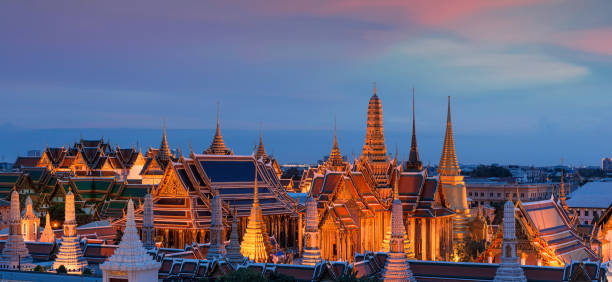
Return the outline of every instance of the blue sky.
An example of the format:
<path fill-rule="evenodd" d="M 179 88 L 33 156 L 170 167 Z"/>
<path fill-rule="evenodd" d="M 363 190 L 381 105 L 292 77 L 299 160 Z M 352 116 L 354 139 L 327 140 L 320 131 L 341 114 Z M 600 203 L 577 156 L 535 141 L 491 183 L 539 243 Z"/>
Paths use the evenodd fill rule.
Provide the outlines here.
<path fill-rule="evenodd" d="M 63 128 L 77 135 L 85 128 L 101 128 L 100 133 L 116 128 L 159 129 L 165 116 L 171 134 L 173 129 L 207 130 L 215 126 L 216 100 L 221 102 L 223 129 L 255 133 L 260 124 L 278 140 L 269 140 L 282 161 L 313 161 L 328 153 L 329 141 L 317 137 L 331 131 L 335 114 L 339 128 L 351 140 L 340 140 L 348 150 L 359 150 L 364 135 L 367 103 L 376 80 L 385 115 L 385 128 L 390 136 L 399 136 L 387 146 L 408 150 L 410 129 L 410 91 L 414 85 L 417 96 L 417 128 L 426 159 L 436 164 L 443 130 L 447 94 L 452 96 L 459 157 L 465 161 L 534 164 L 557 163 L 561 157 L 574 164 L 597 164 L 601 157 L 612 155 L 610 126 L 612 102 L 612 1 L 445 0 L 385 1 L 194 1 L 175 2 L 152 0 L 84 2 L 60 1 L 7 1 L 0 3 L 0 91 L 3 131 Z M 311 142 L 321 143 L 307 155 L 295 152 L 296 138 L 315 130 Z M 0 153 L 12 157 L 24 150 L 8 139 Z M 48 143 L 51 137 L 32 135 L 32 145 Z M 137 136 L 117 136 L 114 140 L 136 140 Z M 176 143 L 186 143 L 188 136 L 176 137 Z M 251 148 L 233 148 L 245 152 Z"/>

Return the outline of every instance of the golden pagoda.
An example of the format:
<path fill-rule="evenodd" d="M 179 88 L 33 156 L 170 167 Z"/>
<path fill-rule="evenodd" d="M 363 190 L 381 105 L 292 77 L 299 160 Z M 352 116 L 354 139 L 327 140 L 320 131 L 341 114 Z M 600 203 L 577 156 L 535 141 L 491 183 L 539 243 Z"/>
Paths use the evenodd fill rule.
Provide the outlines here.
<path fill-rule="evenodd" d="M 254 195 L 253 203 L 246 230 L 241 245 L 241 253 L 250 260 L 257 262 L 268 262 L 268 255 L 266 248 L 265 240 L 268 240 L 264 230 L 264 223 L 258 197 L 258 187 L 257 183 L 258 179 L 257 166 L 255 166 Z"/>
<path fill-rule="evenodd" d="M 157 157 L 159 161 L 166 162 L 170 160 L 172 156 L 167 142 L 166 131 L 166 125 L 164 120 L 163 136 L 162 141 L 160 145 L 159 152 L 157 153 Z"/>
<path fill-rule="evenodd" d="M 343 171 L 345 167 L 345 163 L 340 151 L 337 139 L 337 134 L 335 122 L 334 123 L 334 141 L 332 149 L 330 154 L 325 164 L 326 168 L 330 170 L 337 171 Z"/>
<path fill-rule="evenodd" d="M 450 97 L 448 96 L 447 124 L 442 154 L 438 169 L 440 183 L 445 194 L 450 207 L 456 213 L 453 219 L 453 242 L 459 242 L 464 241 L 469 235 L 469 228 L 468 224 L 469 210 L 466 193 L 466 187 L 464 181 L 458 162 L 456 154 L 452 127 Z"/>
<path fill-rule="evenodd" d="M 49 212 L 47 212 L 46 217 L 45 226 L 43 231 L 39 239 L 39 242 L 46 242 L 50 243 L 55 242 L 56 237 L 52 229 L 50 220 L 50 216 Z"/>
<path fill-rule="evenodd" d="M 362 159 L 368 161 L 373 171 L 377 186 L 388 186 L 388 171 L 390 162 L 387 153 L 384 137 L 383 118 L 383 114 L 381 101 L 377 94 L 376 84 L 375 82 L 373 92 L 368 105 L 368 115 L 365 142 L 362 152 Z"/>

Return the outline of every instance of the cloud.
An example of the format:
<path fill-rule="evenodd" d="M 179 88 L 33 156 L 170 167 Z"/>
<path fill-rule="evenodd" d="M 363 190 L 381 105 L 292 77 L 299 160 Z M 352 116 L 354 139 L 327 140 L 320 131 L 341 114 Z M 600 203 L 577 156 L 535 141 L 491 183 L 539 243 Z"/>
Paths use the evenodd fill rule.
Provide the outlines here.
<path fill-rule="evenodd" d="M 612 27 L 608 27 L 604 28 L 598 28 L 566 32 L 562 33 L 557 36 L 557 42 L 561 45 L 575 50 L 612 56 Z"/>
<path fill-rule="evenodd" d="M 406 42 L 398 45 L 398 52 L 410 56 L 427 60 L 434 67 L 447 73 L 441 78 L 455 85 L 478 87 L 482 89 L 504 89 L 509 87 L 559 83 L 579 79 L 589 74 L 589 68 L 561 60 L 552 56 L 536 52 L 520 52 L 506 51 L 496 46 L 485 46 L 472 42 L 441 38 L 423 39 L 410 42 Z"/>

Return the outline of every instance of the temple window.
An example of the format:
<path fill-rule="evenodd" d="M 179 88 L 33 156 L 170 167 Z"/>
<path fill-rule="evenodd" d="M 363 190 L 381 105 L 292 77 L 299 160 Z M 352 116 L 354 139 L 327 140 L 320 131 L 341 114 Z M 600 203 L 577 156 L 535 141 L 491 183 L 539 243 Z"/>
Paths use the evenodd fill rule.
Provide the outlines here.
<path fill-rule="evenodd" d="M 589 212 L 590 211 L 586 210 L 585 209 L 584 216 L 589 216 Z"/>

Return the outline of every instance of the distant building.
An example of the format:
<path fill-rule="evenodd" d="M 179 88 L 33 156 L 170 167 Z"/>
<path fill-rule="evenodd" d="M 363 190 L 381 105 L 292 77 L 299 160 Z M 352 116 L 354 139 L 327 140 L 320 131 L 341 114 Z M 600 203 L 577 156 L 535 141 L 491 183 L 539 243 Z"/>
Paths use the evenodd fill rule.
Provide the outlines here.
<path fill-rule="evenodd" d="M 30 150 L 27 152 L 27 156 L 30 157 L 41 157 L 41 151 L 39 150 Z"/>
<path fill-rule="evenodd" d="M 612 173 L 612 158 L 603 158 L 602 161 L 602 166 L 601 166 L 603 171 L 607 173 Z"/>
<path fill-rule="evenodd" d="M 517 198 L 517 192 L 520 200 L 525 202 L 542 200 L 550 198 L 553 192 L 554 183 L 536 183 L 520 184 L 497 181 L 486 179 L 466 179 L 467 196 L 471 201 L 472 206 L 481 205 L 489 205 L 494 202 L 502 202 L 506 200 L 511 196 L 513 200 Z"/>
<path fill-rule="evenodd" d="M 579 224 L 584 224 L 588 225 L 593 224 L 593 221 L 599 219 L 609 206 L 612 201 L 612 182 L 607 182 L 604 181 L 600 182 L 591 182 L 587 183 L 569 195 L 569 199 L 567 202 L 569 209 L 577 218 Z"/>

